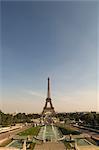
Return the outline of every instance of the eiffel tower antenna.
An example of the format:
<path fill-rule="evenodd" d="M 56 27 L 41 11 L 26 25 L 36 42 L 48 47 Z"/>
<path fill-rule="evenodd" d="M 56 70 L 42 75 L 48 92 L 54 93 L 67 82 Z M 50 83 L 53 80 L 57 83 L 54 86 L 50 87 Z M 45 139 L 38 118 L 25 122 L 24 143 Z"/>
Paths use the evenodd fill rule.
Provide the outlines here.
<path fill-rule="evenodd" d="M 48 89 L 47 94 L 47 98 L 51 98 L 50 91 L 50 78 L 48 76 Z"/>
<path fill-rule="evenodd" d="M 47 92 L 47 96 L 44 108 L 43 109 L 42 115 L 46 115 L 45 114 L 50 112 L 51 114 L 55 114 L 55 111 L 53 106 L 52 103 L 50 92 L 50 78 L 48 76 L 48 85 Z M 49 107 L 47 106 L 48 104 L 48 102 L 50 106 Z"/>

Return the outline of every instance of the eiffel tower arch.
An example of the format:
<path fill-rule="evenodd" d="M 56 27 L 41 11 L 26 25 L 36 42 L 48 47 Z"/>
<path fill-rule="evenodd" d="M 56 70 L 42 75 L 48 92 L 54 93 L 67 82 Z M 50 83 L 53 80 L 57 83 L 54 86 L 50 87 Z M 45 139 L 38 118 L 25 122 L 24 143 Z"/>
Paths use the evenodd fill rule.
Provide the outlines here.
<path fill-rule="evenodd" d="M 53 107 L 50 93 L 50 78 L 48 78 L 48 83 L 47 96 L 46 100 L 45 105 L 43 108 L 42 115 L 51 114 L 49 115 L 54 115 L 55 113 L 54 107 Z M 49 107 L 48 105 L 49 103 Z"/>

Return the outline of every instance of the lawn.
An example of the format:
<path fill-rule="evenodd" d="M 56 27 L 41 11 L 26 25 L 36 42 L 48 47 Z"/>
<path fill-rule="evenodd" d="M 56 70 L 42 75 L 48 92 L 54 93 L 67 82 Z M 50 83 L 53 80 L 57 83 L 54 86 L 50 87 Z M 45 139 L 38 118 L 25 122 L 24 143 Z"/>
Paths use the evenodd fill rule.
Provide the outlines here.
<path fill-rule="evenodd" d="M 18 135 L 22 136 L 26 136 L 30 135 L 37 136 L 39 132 L 40 128 L 40 126 L 36 126 L 38 127 L 32 127 L 24 131 L 19 133 Z"/>
<path fill-rule="evenodd" d="M 60 131 L 61 131 L 63 135 L 69 135 L 70 134 L 75 135 L 79 135 L 80 133 L 80 132 L 70 127 L 64 127 L 60 126 L 58 127 Z"/>

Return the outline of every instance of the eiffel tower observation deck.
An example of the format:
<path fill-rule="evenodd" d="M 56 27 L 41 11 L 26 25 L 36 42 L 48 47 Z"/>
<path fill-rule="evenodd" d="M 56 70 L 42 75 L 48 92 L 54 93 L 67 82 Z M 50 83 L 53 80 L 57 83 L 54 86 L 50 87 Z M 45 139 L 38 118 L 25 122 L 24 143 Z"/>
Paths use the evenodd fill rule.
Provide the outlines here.
<path fill-rule="evenodd" d="M 55 114 L 54 106 L 53 108 L 51 97 L 50 84 L 50 78 L 48 78 L 48 85 L 47 92 L 47 96 L 44 108 L 43 109 L 42 115 L 50 114 L 53 115 Z M 48 105 L 49 103 L 49 107 Z"/>

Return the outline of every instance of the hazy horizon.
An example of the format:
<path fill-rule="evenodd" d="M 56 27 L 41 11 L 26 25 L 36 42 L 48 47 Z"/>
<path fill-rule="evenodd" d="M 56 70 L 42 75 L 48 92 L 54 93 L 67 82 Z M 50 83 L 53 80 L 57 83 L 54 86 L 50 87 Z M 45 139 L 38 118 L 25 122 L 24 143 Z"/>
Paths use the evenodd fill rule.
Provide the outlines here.
<path fill-rule="evenodd" d="M 30 113 L 34 112 L 38 113 L 42 112 L 47 94 L 47 78 L 50 77 L 51 81 L 51 94 L 52 102 L 56 112 L 62 112 L 99 111 L 99 80 L 98 76 L 99 72 L 98 67 L 99 61 L 98 57 L 99 39 L 98 41 L 99 33 L 99 3 L 95 1 L 65 1 L 61 2 L 43 1 L 0 1 L 1 7 L 0 6 L 1 11 L 1 35 L 0 39 L 1 43 L 1 61 L 0 78 L 1 82 L 0 89 L 0 103 L 0 109 L 5 112 L 23 112 Z"/>

